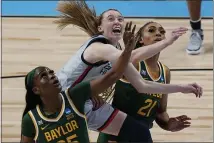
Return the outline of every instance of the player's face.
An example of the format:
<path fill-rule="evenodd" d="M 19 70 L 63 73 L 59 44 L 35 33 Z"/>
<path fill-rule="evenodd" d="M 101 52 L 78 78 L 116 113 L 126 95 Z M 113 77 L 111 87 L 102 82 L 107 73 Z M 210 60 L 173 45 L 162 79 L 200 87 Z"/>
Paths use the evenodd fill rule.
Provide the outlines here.
<path fill-rule="evenodd" d="M 166 31 L 164 29 L 160 24 L 156 23 L 151 23 L 149 24 L 143 29 L 141 34 L 142 36 L 142 41 L 144 45 L 149 45 L 155 43 L 164 39 L 165 39 L 165 35 Z"/>
<path fill-rule="evenodd" d="M 124 18 L 118 11 L 110 10 L 108 11 L 103 14 L 103 18 L 101 24 L 98 28 L 99 31 L 104 33 L 102 34 L 110 40 L 117 41 L 119 41 L 121 39 L 123 32 L 124 22 Z"/>
<path fill-rule="evenodd" d="M 50 69 L 46 67 L 40 67 L 36 69 L 34 81 L 34 86 L 33 91 L 37 94 L 45 96 L 46 95 L 51 95 L 53 93 L 54 96 L 55 94 L 60 92 L 62 87 L 61 86 L 59 81 L 53 70 Z"/>

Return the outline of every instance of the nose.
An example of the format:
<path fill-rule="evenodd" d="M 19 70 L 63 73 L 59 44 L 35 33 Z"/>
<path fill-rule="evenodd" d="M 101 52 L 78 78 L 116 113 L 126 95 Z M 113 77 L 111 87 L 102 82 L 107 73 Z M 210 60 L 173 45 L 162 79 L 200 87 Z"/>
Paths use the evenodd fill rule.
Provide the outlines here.
<path fill-rule="evenodd" d="M 161 36 L 160 32 L 157 32 L 156 35 L 157 37 L 161 37 Z"/>
<path fill-rule="evenodd" d="M 51 79 L 51 80 L 55 78 L 55 75 L 53 74 L 49 74 L 49 79 Z"/>
<path fill-rule="evenodd" d="M 120 24 L 120 21 L 116 18 L 115 17 L 114 23 L 116 24 Z"/>

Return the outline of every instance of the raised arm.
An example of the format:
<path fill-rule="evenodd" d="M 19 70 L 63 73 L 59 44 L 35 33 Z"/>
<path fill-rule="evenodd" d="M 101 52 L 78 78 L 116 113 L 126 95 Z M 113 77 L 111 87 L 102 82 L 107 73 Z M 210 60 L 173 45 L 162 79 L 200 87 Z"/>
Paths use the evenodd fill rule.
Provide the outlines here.
<path fill-rule="evenodd" d="M 100 78 L 93 80 L 90 82 L 91 86 L 91 90 L 92 96 L 95 95 L 97 95 L 101 93 L 116 82 L 116 81 L 120 79 L 124 73 L 125 70 L 127 66 L 130 61 L 131 53 L 134 48 L 136 43 L 136 38 L 135 40 L 134 36 L 135 26 L 132 31 L 133 32 L 127 33 L 125 33 L 129 39 L 127 42 L 125 50 L 121 53 L 120 51 L 118 54 L 122 53 L 121 54 L 119 57 L 120 58 L 115 58 L 115 62 L 116 61 L 111 70 L 105 74 L 105 75 Z M 109 56 L 114 55 L 114 53 L 110 54 L 109 55 Z"/>

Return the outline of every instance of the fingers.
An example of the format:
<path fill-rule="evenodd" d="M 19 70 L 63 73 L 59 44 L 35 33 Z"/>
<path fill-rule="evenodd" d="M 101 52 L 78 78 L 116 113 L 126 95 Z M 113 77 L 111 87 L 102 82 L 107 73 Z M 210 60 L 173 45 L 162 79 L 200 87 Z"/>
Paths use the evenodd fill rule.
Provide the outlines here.
<path fill-rule="evenodd" d="M 132 21 L 129 23 L 128 30 L 131 31 Z"/>
<path fill-rule="evenodd" d="M 181 121 L 191 120 L 191 118 L 185 115 L 182 115 L 177 117 L 175 118 Z"/>
<path fill-rule="evenodd" d="M 97 102 L 95 97 L 94 97 L 90 100 L 92 100 L 93 106 L 93 110 L 96 110 L 97 108 Z"/>
<path fill-rule="evenodd" d="M 128 31 L 128 26 L 129 22 L 127 22 L 125 27 L 125 31 Z"/>
<path fill-rule="evenodd" d="M 177 37 L 179 37 L 186 33 L 188 30 L 187 28 L 181 27 L 177 29 L 172 31 L 172 34 Z"/>
<path fill-rule="evenodd" d="M 195 94 L 197 98 L 199 96 L 198 93 L 197 87 L 196 89 L 195 87 L 191 85 L 190 88 L 191 88 L 191 92 Z"/>
<path fill-rule="evenodd" d="M 97 110 L 99 108 L 105 103 L 101 97 L 96 96 L 95 98 L 95 95 L 92 99 L 93 105 L 93 110 Z"/>
<path fill-rule="evenodd" d="M 193 83 L 192 86 L 197 89 L 197 91 L 200 99 L 201 95 L 202 97 L 203 91 L 202 87 L 197 84 L 198 83 Z"/>
<path fill-rule="evenodd" d="M 191 118 L 185 115 L 182 115 L 174 118 L 175 120 L 170 124 L 174 127 L 171 128 L 172 133 L 173 132 L 179 131 L 183 129 L 191 126 L 191 122 L 188 120 L 191 120 Z M 172 117 L 171 119 L 173 119 Z"/>
<path fill-rule="evenodd" d="M 135 32 L 136 26 L 135 24 L 132 30 L 132 34 L 136 33 Z"/>
<path fill-rule="evenodd" d="M 127 22 L 125 27 L 125 31 L 131 31 L 131 28 L 132 30 L 133 35 L 134 34 L 133 31 L 135 31 L 136 25 L 135 25 L 133 30 L 132 27 L 132 21 L 128 22 Z"/>
<path fill-rule="evenodd" d="M 173 33 L 182 32 L 187 32 L 188 30 L 188 28 L 182 27 L 179 28 L 172 31 Z"/>
<path fill-rule="evenodd" d="M 171 129 L 171 132 L 176 132 L 184 129 L 190 127 L 190 125 L 180 125 L 175 128 Z"/>

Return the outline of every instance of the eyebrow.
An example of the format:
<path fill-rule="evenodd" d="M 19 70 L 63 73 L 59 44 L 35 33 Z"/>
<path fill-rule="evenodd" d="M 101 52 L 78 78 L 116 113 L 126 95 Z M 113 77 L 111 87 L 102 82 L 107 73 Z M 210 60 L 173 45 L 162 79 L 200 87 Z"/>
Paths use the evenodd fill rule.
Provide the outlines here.
<path fill-rule="evenodd" d="M 147 28 L 157 28 L 154 26 L 150 26 Z"/>
<path fill-rule="evenodd" d="M 41 71 L 37 74 L 40 75 L 46 71 L 52 71 L 50 69 L 46 68 L 44 68 L 46 69 Z"/>
<path fill-rule="evenodd" d="M 166 30 L 162 27 L 160 27 L 158 28 L 165 31 Z"/>
<path fill-rule="evenodd" d="M 108 17 L 113 16 L 115 16 L 111 14 L 109 15 L 108 16 Z M 120 15 L 121 16 L 117 16 L 117 17 L 124 18 L 124 17 Z"/>
<path fill-rule="evenodd" d="M 39 71 L 38 76 L 39 76 L 46 71 L 44 71 L 44 70 L 40 72 Z"/>

